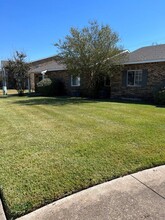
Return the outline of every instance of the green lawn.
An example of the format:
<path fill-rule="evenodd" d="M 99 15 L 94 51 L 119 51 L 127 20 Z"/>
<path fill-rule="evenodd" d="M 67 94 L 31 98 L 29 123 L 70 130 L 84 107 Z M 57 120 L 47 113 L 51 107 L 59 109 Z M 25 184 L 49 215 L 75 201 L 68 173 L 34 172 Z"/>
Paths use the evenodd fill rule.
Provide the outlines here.
<path fill-rule="evenodd" d="M 153 105 L 132 104 L 124 103 L 85 100 L 85 99 L 62 98 L 62 99 L 38 97 L 14 97 L 0 98 L 0 186 L 3 190 L 3 194 L 12 216 L 18 216 L 30 211 L 45 204 L 72 193 L 99 183 L 146 168 L 162 164 L 165 164 L 165 108 L 160 108 Z"/>

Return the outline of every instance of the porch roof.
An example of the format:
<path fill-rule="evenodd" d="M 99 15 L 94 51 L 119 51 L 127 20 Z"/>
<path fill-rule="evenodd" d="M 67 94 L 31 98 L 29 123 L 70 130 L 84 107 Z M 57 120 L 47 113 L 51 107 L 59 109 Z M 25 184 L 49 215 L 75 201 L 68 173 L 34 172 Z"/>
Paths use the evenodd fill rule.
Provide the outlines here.
<path fill-rule="evenodd" d="M 36 73 L 34 74 L 40 73 L 45 70 L 49 71 L 47 72 L 52 71 L 59 71 L 66 70 L 66 66 L 65 65 L 54 60 L 51 61 L 47 63 L 41 64 L 36 65 L 31 67 L 29 71 L 31 73 Z"/>

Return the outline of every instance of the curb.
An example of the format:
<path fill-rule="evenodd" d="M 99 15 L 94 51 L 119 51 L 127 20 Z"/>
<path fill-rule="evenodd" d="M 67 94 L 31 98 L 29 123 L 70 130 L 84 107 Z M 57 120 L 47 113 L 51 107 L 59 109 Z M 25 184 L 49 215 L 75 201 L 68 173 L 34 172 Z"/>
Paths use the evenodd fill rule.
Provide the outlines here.
<path fill-rule="evenodd" d="M 0 220 L 7 220 L 4 212 L 2 202 L 0 198 Z"/>
<path fill-rule="evenodd" d="M 135 220 L 144 219 L 165 219 L 164 201 L 165 197 L 164 190 L 165 176 L 163 175 L 165 171 L 165 165 L 156 167 L 141 171 L 105 182 L 101 184 L 96 185 L 53 202 L 38 209 L 32 212 L 18 218 L 16 220 L 57 220 L 65 219 L 72 220 L 80 219 L 78 220 L 91 219 L 137 219 Z M 162 186 L 161 190 L 158 186 Z"/>

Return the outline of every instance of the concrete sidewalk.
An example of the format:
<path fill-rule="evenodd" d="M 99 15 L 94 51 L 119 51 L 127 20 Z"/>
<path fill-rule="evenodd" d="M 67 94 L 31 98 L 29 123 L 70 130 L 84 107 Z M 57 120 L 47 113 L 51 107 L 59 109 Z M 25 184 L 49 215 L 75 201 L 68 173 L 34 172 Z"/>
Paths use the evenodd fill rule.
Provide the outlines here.
<path fill-rule="evenodd" d="M 6 217 L 4 212 L 2 202 L 0 198 L 0 220 L 6 220 Z"/>
<path fill-rule="evenodd" d="M 122 219 L 131 220 L 143 219 L 164 220 L 165 218 L 165 166 L 162 166 L 140 172 L 120 178 L 95 186 L 88 189 L 72 195 L 41 208 L 33 212 L 22 217 L 16 220 L 105 220 L 109 219 L 114 220 L 124 220 Z"/>

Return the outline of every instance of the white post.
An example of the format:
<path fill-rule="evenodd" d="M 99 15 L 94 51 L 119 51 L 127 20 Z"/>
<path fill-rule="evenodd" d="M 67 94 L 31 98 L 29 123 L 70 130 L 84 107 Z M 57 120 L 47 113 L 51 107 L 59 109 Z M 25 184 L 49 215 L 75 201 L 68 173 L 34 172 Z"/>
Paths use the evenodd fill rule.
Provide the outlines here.
<path fill-rule="evenodd" d="M 42 81 L 45 77 L 45 73 L 42 73 Z"/>
<path fill-rule="evenodd" d="M 3 85 L 3 95 L 7 95 L 7 87 L 6 76 L 6 72 L 4 67 L 3 66 L 2 71 Z"/>

